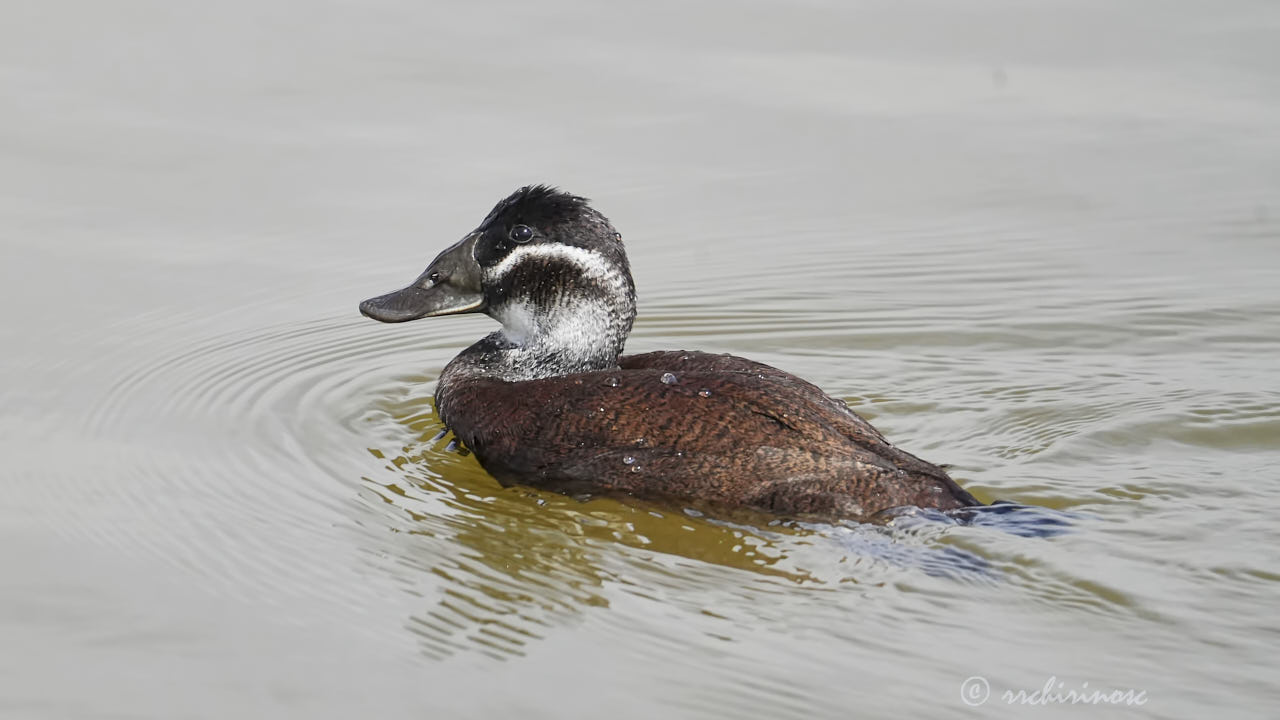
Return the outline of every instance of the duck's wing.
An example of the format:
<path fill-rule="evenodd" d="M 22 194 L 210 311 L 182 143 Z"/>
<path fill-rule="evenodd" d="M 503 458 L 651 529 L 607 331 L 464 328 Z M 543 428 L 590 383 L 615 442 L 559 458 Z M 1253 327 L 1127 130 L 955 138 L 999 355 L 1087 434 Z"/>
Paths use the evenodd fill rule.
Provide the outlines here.
<path fill-rule="evenodd" d="M 763 382 L 761 386 L 767 388 L 785 387 L 799 395 L 804 401 L 841 428 L 842 433 L 857 441 L 888 444 L 883 435 L 866 420 L 849 410 L 846 404 L 827 395 L 823 390 L 799 377 L 763 363 L 729 354 L 715 354 L 693 351 L 658 351 L 643 354 L 621 357 L 619 361 L 622 369 L 644 369 L 670 371 L 674 374 L 682 372 L 698 372 L 715 374 L 732 373 L 752 376 Z"/>
<path fill-rule="evenodd" d="M 439 397 L 441 416 L 490 471 L 504 481 L 545 485 L 558 489 L 607 489 L 642 495 L 663 495 L 766 508 L 778 512 L 813 512 L 859 517 L 895 506 L 957 507 L 976 503 L 940 469 L 892 446 L 871 425 L 812 385 L 781 370 L 740 358 L 692 353 L 653 353 L 622 359 L 621 369 L 515 383 L 481 378 L 468 379 Z"/>

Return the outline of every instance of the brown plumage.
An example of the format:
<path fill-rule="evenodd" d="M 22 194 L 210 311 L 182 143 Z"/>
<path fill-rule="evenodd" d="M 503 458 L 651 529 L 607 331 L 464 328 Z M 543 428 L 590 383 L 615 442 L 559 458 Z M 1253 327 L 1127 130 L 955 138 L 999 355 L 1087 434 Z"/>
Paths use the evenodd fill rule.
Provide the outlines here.
<path fill-rule="evenodd" d="M 810 383 L 778 369 L 739 357 L 678 350 L 619 356 L 634 315 L 634 289 L 620 238 L 606 219 L 579 198 L 541 187 L 524 188 L 498 205 L 480 228 L 446 251 L 409 288 L 364 302 L 361 311 L 379 320 L 399 321 L 454 312 L 485 311 L 505 326 L 461 353 L 443 371 L 435 395 L 440 416 L 490 473 L 503 482 L 541 486 L 565 492 L 607 492 L 759 509 L 780 514 L 866 519 L 885 509 L 907 506 L 953 509 L 981 504 L 939 468 L 893 446 L 866 421 Z"/>
<path fill-rule="evenodd" d="M 481 376 L 440 385 L 437 401 L 441 417 L 489 471 L 504 482 L 539 485 L 562 491 L 601 490 L 756 508 L 785 515 L 808 514 L 864 519 L 888 507 L 915 506 L 948 509 L 979 504 L 941 469 L 892 446 L 870 424 L 808 382 L 774 368 L 739 357 L 692 352 L 666 351 L 620 357 L 620 368 L 514 383 Z"/>

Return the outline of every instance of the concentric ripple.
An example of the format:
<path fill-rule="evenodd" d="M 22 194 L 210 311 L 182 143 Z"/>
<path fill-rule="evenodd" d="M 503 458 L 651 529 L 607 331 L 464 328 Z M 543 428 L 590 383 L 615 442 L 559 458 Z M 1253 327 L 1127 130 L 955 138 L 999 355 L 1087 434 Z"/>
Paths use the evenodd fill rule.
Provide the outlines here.
<path fill-rule="evenodd" d="M 597 499 L 586 503 L 551 493 L 500 486 L 442 434 L 430 400 L 433 377 L 422 372 L 440 366 L 475 335 L 478 322 L 401 330 L 347 316 L 212 335 L 175 349 L 164 346 L 164 323 L 182 323 L 187 318 L 135 318 L 151 332 L 117 328 L 122 335 L 154 338 L 145 362 L 121 374 L 84 413 L 84 432 L 110 450 L 115 475 L 95 487 L 128 511 L 126 520 L 85 515 L 66 527 L 123 552 L 154 552 L 237 596 L 323 596 L 326 601 L 356 606 L 372 587 L 389 585 L 420 599 L 402 621 L 428 656 L 442 657 L 467 648 L 496 658 L 516 656 L 557 624 L 582 622 L 582 611 L 612 603 L 604 586 L 617 584 L 641 598 L 686 586 L 691 567 L 756 577 L 739 603 L 749 606 L 754 592 L 773 593 L 797 585 L 892 576 L 913 565 L 950 562 L 923 546 L 909 551 L 911 531 L 772 525 L 770 518 L 710 519 L 672 508 Z M 317 560 L 353 543 L 362 549 L 345 568 Z M 373 572 L 381 584 L 362 583 Z"/>
<path fill-rule="evenodd" d="M 868 253 L 859 260 L 888 278 L 918 274 L 928 286 L 915 302 L 944 308 L 928 314 L 912 303 L 849 307 L 849 297 L 747 288 L 711 307 L 688 288 L 667 289 L 643 306 L 631 349 L 686 347 L 747 354 L 813 380 L 872 420 L 902 447 L 953 467 L 953 474 L 985 500 L 1008 500 L 1062 510 L 976 516 L 972 522 L 904 515 L 883 526 L 810 525 L 757 516 L 707 517 L 683 508 L 604 498 L 581 500 L 525 488 L 503 488 L 445 434 L 431 402 L 435 371 L 490 326 L 483 317 L 388 327 L 351 315 L 206 333 L 192 318 L 141 316 L 121 336 L 153 338 L 103 360 L 116 368 L 146 357 L 112 382 L 84 413 L 85 436 L 100 442 L 117 474 L 103 483 L 59 487 L 72 515 L 77 493 L 110 492 L 129 518 L 81 516 L 74 530 L 127 552 L 152 552 L 202 575 L 230 594 L 319 598 L 354 608 L 391 592 L 399 615 L 391 619 L 427 658 L 474 654 L 501 661 L 522 657 L 563 628 L 600 623 L 601 611 L 639 601 L 680 613 L 682 628 L 711 644 L 748 636 L 754 627 L 778 625 L 777 607 L 807 607 L 807 615 L 785 620 L 803 632 L 825 632 L 857 603 L 871 602 L 866 612 L 892 618 L 897 603 L 882 600 L 927 589 L 938 603 L 1012 589 L 1027 597 L 1029 606 L 1068 608 L 1109 622 L 1164 621 L 1147 598 L 1124 592 L 1119 578 L 1082 565 L 1047 537 L 1071 526 L 1100 527 L 1137 502 L 1188 502 L 1199 465 L 1187 462 L 1183 486 L 1167 470 L 1158 476 L 1120 448 L 1157 439 L 1185 446 L 1269 449 L 1280 402 L 1273 393 L 1233 389 L 1230 377 L 1200 388 L 1179 375 L 1203 355 L 1197 346 L 1168 346 L 1169 339 L 1211 332 L 1223 347 L 1258 344 L 1255 316 L 1219 309 L 1198 317 L 1175 313 L 1147 296 L 1090 298 L 1093 318 L 1069 318 L 1074 301 L 1041 297 L 1046 288 L 1064 288 L 1054 264 L 1020 256 L 954 280 L 978 240 L 960 237 L 933 257 Z M 680 641 L 648 613 L 641 652 L 659 656 Z M 942 307 L 974 278 L 1003 283 L 1000 297 L 969 291 L 965 306 Z M 777 287 L 804 287 L 803 269 L 780 264 Z M 1003 303 L 1017 296 L 1036 299 L 1014 320 Z M 857 290 L 869 299 L 890 294 L 869 282 Z M 838 264 L 816 271 L 819 279 L 845 272 Z M 1118 358 L 1147 358 L 1118 373 Z M 196 339 L 178 348 L 164 343 L 176 336 Z"/>
<path fill-rule="evenodd" d="M 269 587 L 285 592 L 304 592 L 317 568 L 300 560 L 318 544 L 333 543 L 333 526 L 351 525 L 349 505 L 368 460 L 363 424 L 371 398 L 387 393 L 398 380 L 385 374 L 387 358 L 406 346 L 423 347 L 421 338 L 372 333 L 372 326 L 351 316 L 216 335 L 175 350 L 152 349 L 148 361 L 122 374 L 84 414 L 87 434 L 121 455 L 111 462 L 119 476 L 97 491 L 114 493 L 120 507 L 130 508 L 130 521 L 87 521 L 73 525 L 99 542 L 151 551 L 220 581 L 235 593 L 253 593 Z M 352 590 L 335 580 L 329 596 L 340 601 Z M 166 338 L 164 330 L 153 330 L 148 337 Z"/>

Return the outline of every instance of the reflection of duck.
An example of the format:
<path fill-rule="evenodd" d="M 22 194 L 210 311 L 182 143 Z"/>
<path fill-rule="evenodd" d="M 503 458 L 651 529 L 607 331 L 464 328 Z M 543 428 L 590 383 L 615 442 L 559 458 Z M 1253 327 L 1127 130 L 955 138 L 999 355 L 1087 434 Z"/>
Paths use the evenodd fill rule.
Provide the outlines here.
<path fill-rule="evenodd" d="M 364 488 L 379 500 L 367 507 L 379 515 L 374 525 L 390 524 L 397 532 L 372 534 L 369 549 L 381 567 L 414 595 L 439 598 L 419 604 L 405 626 L 418 637 L 423 653 L 436 659 L 468 650 L 499 658 L 524 655 L 531 646 L 565 626 L 577 625 L 583 612 L 608 609 L 619 591 L 651 597 L 660 587 L 675 593 L 663 602 L 694 603 L 701 616 L 700 594 L 687 592 L 711 578 L 723 577 L 717 570 L 752 573 L 748 592 L 775 599 L 780 589 L 809 583 L 878 582 L 887 566 L 857 558 L 853 561 L 812 539 L 813 533 L 792 521 L 765 528 L 758 514 L 747 527 L 725 522 L 721 514 L 715 519 L 692 517 L 645 502 L 602 497 L 587 503 L 540 490 L 501 493 L 479 465 L 457 453 L 439 452 L 433 436 L 438 424 L 423 398 L 388 410 L 394 420 L 422 439 L 401 454 L 372 453 L 388 461 L 389 477 L 380 473 L 364 478 Z"/>
<path fill-rule="evenodd" d="M 498 480 L 569 491 L 598 490 L 756 508 L 783 514 L 808 514 L 863 519 L 888 508 L 911 506 L 951 509 L 981 504 L 939 468 L 892 446 L 871 425 L 810 383 L 775 368 L 735 356 L 676 351 L 619 356 L 635 315 L 634 285 L 619 233 L 586 200 L 543 186 L 529 186 L 500 202 L 477 229 L 440 254 L 411 286 L 361 303 L 361 313 L 387 323 L 451 314 L 483 311 L 504 326 L 461 352 L 441 373 L 435 396 L 442 419 Z"/>

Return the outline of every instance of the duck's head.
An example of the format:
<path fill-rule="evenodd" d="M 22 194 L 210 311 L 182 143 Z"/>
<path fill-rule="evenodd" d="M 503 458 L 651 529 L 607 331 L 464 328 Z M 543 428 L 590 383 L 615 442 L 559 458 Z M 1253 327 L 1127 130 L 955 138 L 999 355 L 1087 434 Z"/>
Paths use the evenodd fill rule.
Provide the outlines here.
<path fill-rule="evenodd" d="M 360 303 L 361 313 L 381 322 L 402 322 L 427 317 L 482 311 L 502 324 L 501 340 L 509 346 L 559 355 L 563 372 L 592 370 L 615 365 L 635 316 L 635 290 L 621 236 L 602 214 L 590 207 L 587 200 L 544 185 L 522 187 L 494 207 L 479 227 L 442 252 L 410 286 Z"/>

